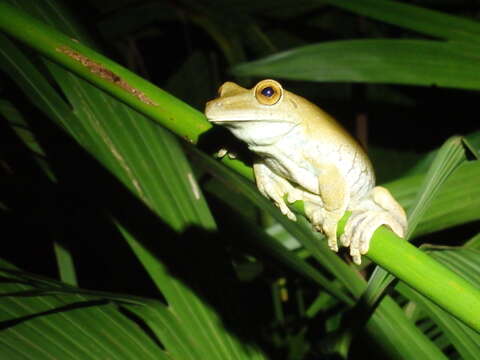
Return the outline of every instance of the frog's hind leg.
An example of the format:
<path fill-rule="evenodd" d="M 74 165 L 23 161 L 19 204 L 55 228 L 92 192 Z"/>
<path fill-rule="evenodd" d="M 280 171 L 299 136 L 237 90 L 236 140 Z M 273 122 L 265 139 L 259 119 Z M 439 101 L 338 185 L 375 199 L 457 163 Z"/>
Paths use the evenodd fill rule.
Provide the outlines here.
<path fill-rule="evenodd" d="M 404 211 L 387 189 L 379 186 L 372 189 L 369 194 L 351 209 L 352 214 L 348 220 L 343 234 L 340 240 L 344 246 L 350 247 L 350 253 L 355 263 L 360 264 L 361 260 L 361 254 L 366 254 L 368 251 L 371 237 L 378 227 L 382 225 L 386 225 L 396 234 L 400 237 L 404 237 L 406 232 L 407 224 L 406 216 Z"/>
<path fill-rule="evenodd" d="M 327 238 L 329 248 L 334 251 L 338 251 L 337 238 L 337 224 L 344 214 L 350 201 L 350 194 L 345 179 L 336 166 L 329 164 L 317 164 L 317 169 L 322 169 L 321 174 L 318 178 L 318 194 L 319 202 L 311 201 L 306 197 L 304 202 L 306 215 L 316 230 L 322 232 Z"/>

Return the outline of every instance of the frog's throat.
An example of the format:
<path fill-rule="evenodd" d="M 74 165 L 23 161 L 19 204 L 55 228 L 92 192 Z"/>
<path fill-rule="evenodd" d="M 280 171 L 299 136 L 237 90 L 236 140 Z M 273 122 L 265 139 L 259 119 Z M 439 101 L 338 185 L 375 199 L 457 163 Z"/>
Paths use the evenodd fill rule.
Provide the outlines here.
<path fill-rule="evenodd" d="M 246 141 L 249 149 L 255 152 L 261 152 L 270 147 L 273 146 L 283 139 L 288 138 L 290 134 L 298 130 L 301 123 L 294 123 L 287 131 L 274 135 L 269 136 L 265 136 L 259 141 L 249 140 L 251 141 Z M 231 131 L 235 133 L 231 128 Z M 246 139 L 241 139 L 244 140 Z"/>

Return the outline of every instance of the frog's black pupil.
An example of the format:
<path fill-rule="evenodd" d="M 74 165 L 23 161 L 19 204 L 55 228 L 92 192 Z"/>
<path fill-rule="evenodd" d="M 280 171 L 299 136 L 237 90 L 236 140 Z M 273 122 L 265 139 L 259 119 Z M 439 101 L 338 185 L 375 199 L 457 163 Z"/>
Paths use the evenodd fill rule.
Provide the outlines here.
<path fill-rule="evenodd" d="M 269 97 L 273 96 L 275 92 L 273 88 L 271 87 L 265 87 L 261 92 L 263 96 Z"/>

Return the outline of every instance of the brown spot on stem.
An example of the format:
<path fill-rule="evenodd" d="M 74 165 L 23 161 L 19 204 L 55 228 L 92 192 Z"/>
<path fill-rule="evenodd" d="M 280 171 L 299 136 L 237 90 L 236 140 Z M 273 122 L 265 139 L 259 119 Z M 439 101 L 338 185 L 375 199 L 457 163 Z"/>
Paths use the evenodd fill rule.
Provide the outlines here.
<path fill-rule="evenodd" d="M 158 106 L 158 104 L 156 103 L 142 92 L 128 83 L 119 76 L 110 70 L 106 69 L 103 65 L 92 60 L 78 52 L 66 46 L 61 46 L 55 49 L 62 53 L 79 62 L 90 70 L 90 72 L 98 76 L 103 79 L 108 81 L 118 86 L 124 90 L 128 92 L 147 105 Z"/>

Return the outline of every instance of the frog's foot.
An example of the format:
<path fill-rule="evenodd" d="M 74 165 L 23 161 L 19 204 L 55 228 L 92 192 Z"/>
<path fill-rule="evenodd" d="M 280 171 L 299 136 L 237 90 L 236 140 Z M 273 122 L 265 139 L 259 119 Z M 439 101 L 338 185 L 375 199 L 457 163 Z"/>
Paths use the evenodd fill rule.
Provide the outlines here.
<path fill-rule="evenodd" d="M 302 196 L 302 191 L 292 187 L 287 181 L 286 184 L 280 185 L 278 192 L 278 187 L 276 191 L 272 189 L 275 193 L 274 197 L 269 196 L 273 201 L 275 205 L 279 208 L 283 215 L 287 216 L 291 221 L 296 221 L 296 217 L 294 213 L 289 208 L 285 201 L 285 196 L 286 194 L 286 199 L 288 203 L 293 203 L 304 198 Z"/>
<path fill-rule="evenodd" d="M 361 255 L 367 253 L 369 248 L 370 240 L 377 228 L 383 225 L 388 226 L 394 233 L 400 237 L 404 237 L 406 229 L 406 217 L 404 211 L 387 190 L 381 187 L 375 187 L 371 192 L 367 198 L 361 202 L 359 207 L 353 210 L 352 214 L 348 220 L 340 240 L 344 246 L 350 247 L 350 254 L 356 264 L 361 264 Z"/>
<path fill-rule="evenodd" d="M 369 210 L 361 212 L 353 213 L 348 220 L 343 234 L 340 239 L 343 245 L 343 246 L 350 247 L 350 254 L 356 264 L 361 264 L 361 255 L 367 253 L 369 249 L 370 240 L 377 228 L 382 225 L 386 225 L 392 229 L 398 236 L 403 237 L 404 235 L 404 229 L 391 214 L 383 210 L 378 211 Z"/>
<path fill-rule="evenodd" d="M 337 226 L 338 222 L 343 215 L 344 211 L 337 210 L 329 211 L 322 207 L 312 203 L 305 201 L 305 212 L 307 217 L 310 221 L 316 230 L 323 233 L 327 237 L 328 245 L 331 250 L 336 252 L 338 251 L 337 236 Z"/>
<path fill-rule="evenodd" d="M 220 149 L 213 155 L 217 158 L 222 158 L 227 155 L 229 159 L 236 159 L 237 156 L 236 153 L 229 152 L 227 149 L 223 148 Z"/>
<path fill-rule="evenodd" d="M 274 203 L 280 210 L 283 215 L 287 216 L 290 220 L 295 221 L 296 221 L 296 216 L 290 209 L 283 199 L 283 197 L 279 197 L 281 198 L 272 198 L 272 199 Z"/>
<path fill-rule="evenodd" d="M 296 221 L 296 216 L 289 208 L 285 200 L 292 203 L 298 200 L 303 200 L 302 191 L 293 187 L 292 184 L 283 178 L 270 171 L 263 163 L 254 164 L 254 169 L 257 186 L 260 192 L 266 197 L 272 200 L 276 206 L 280 209 L 281 213 L 286 216 L 292 221 Z"/>
<path fill-rule="evenodd" d="M 296 217 L 294 213 L 289 208 L 285 201 L 284 196 L 286 194 L 282 188 L 275 185 L 265 184 L 262 186 L 258 186 L 261 193 L 266 197 L 273 201 L 274 205 L 278 207 L 283 215 L 287 216 L 291 221 L 296 221 Z M 289 202 L 293 202 L 296 200 L 290 201 L 295 196 L 291 195 L 287 195 L 287 199 Z"/>

